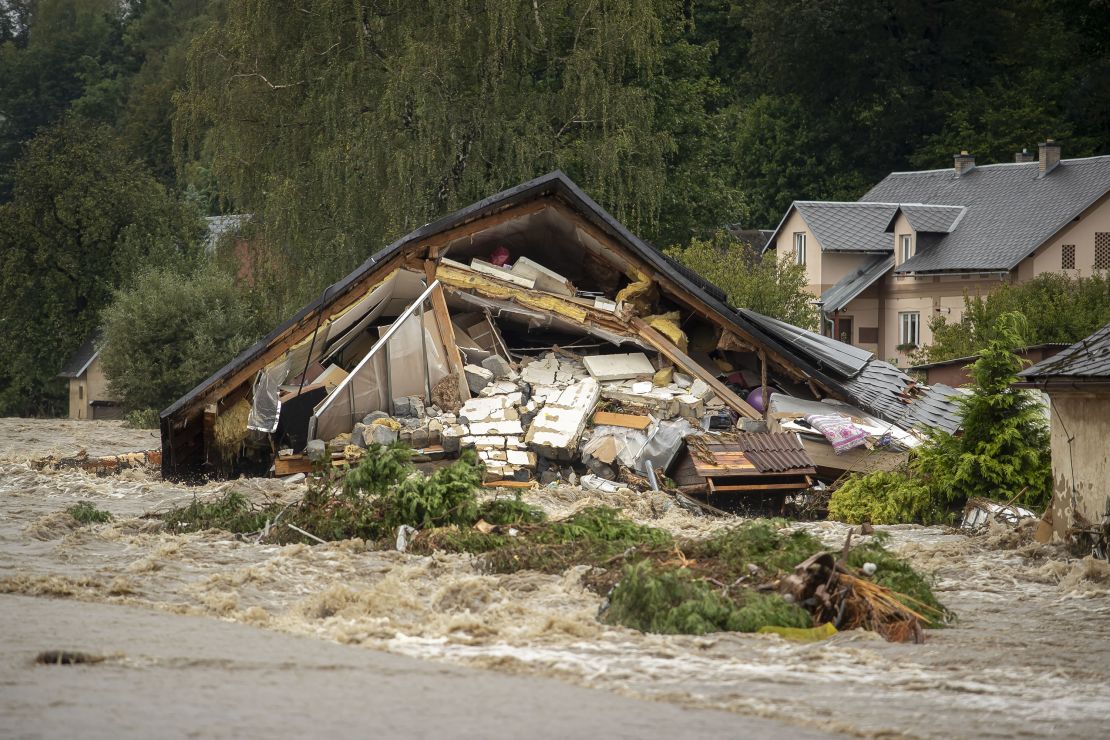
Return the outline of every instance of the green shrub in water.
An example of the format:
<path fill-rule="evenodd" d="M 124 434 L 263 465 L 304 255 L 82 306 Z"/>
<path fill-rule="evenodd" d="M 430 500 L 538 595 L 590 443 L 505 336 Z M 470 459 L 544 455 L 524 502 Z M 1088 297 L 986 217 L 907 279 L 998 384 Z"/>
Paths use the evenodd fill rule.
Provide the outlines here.
<path fill-rule="evenodd" d="M 790 571 L 799 563 L 823 549 L 819 541 L 811 535 L 803 531 L 784 533 L 780 531 L 780 522 L 773 520 L 752 520 L 722 531 L 707 538 L 686 543 L 684 551 L 690 559 L 719 561 L 720 565 L 738 574 L 746 574 L 749 565 L 755 565 L 768 574 L 784 573 Z"/>
<path fill-rule="evenodd" d="M 479 506 L 478 517 L 491 524 L 498 525 L 513 525 L 538 524 L 546 521 L 546 514 L 538 508 L 522 501 L 519 495 L 509 498 L 499 498 L 484 502 Z"/>
<path fill-rule="evenodd" d="M 231 491 L 218 499 L 205 502 L 195 498 L 189 505 L 171 510 L 162 517 L 170 531 L 175 534 L 200 531 L 207 529 L 221 529 L 236 533 L 247 533 L 259 531 L 265 527 L 268 518 L 275 516 L 278 510 L 274 505 L 263 507 L 255 506 L 243 493 Z"/>
<path fill-rule="evenodd" d="M 66 509 L 66 512 L 74 519 L 82 524 L 105 523 L 111 521 L 112 517 L 109 512 L 96 508 L 91 502 L 83 501 Z"/>
<path fill-rule="evenodd" d="M 946 518 L 946 505 L 919 479 L 904 471 L 877 471 L 864 475 L 853 475 L 834 491 L 829 501 L 829 518 L 852 524 L 868 522 L 875 524 L 913 523 L 931 524 L 941 522 Z"/>

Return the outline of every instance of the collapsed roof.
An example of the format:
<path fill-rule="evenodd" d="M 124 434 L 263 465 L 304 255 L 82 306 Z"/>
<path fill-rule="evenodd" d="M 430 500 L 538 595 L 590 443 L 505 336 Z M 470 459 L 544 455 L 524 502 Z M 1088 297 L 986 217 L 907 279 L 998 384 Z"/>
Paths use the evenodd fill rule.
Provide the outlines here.
<path fill-rule="evenodd" d="M 462 399 L 469 398 L 460 355 L 471 338 L 458 330 L 459 315 L 514 331 L 520 345 L 493 347 L 501 354 L 526 352 L 573 337 L 593 336 L 592 352 L 616 352 L 619 345 L 634 345 L 704 381 L 737 414 L 757 419 L 761 414 L 718 378 L 731 356 L 743 388 L 766 382 L 790 391 L 851 402 L 892 421 L 935 422 L 904 411 L 916 403 L 915 384 L 901 372 L 874 382 L 867 368 L 876 362 L 869 353 L 726 304 L 723 291 L 634 236 L 559 171 L 492 196 L 414 231 L 381 250 L 307 306 L 162 412 L 163 472 L 168 479 L 230 474 L 237 468 L 221 441 L 249 428 L 270 431 L 262 398 L 280 393 L 303 397 L 308 436 L 330 434 L 406 392 L 428 396 L 434 384 L 454 375 Z M 512 272 L 488 262 L 501 249 L 518 260 Z M 421 350 L 407 354 L 397 349 L 406 331 Z M 657 323 L 660 315 L 675 315 L 672 326 Z M 318 387 L 315 397 L 303 392 Z"/>

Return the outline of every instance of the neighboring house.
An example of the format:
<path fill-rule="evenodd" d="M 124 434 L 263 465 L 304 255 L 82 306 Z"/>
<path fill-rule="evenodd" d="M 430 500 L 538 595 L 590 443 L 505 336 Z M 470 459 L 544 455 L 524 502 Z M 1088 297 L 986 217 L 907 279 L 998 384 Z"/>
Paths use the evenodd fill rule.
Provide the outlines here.
<path fill-rule="evenodd" d="M 924 375 L 926 385 L 931 385 L 939 383 L 955 387 L 970 384 L 970 367 L 979 357 L 975 355 L 913 366 L 906 369 Z M 1044 343 L 1015 349 L 1014 353 L 1023 360 L 1025 364 L 1033 364 L 1053 356 L 1070 345 L 1064 343 Z"/>
<path fill-rule="evenodd" d="M 93 336 L 86 340 L 73 355 L 59 373 L 59 377 L 69 379 L 69 419 L 115 419 L 122 418 L 122 410 L 119 404 L 108 392 L 108 383 L 101 366 L 99 350 L 95 344 L 99 337 Z"/>
<path fill-rule="evenodd" d="M 1076 531 L 1108 526 L 1103 518 L 1110 512 L 1110 455 L 1107 441 L 1110 436 L 1110 323 L 1093 334 L 1055 355 L 1019 373 L 1019 386 L 1036 388 L 1048 394 L 1050 401 L 1052 462 L 1054 485 L 1053 500 L 1050 509 L 1053 532 L 1067 541 Z M 1110 533 L 1103 530 L 1103 537 L 1110 537 Z"/>
<path fill-rule="evenodd" d="M 1037 159 L 1022 151 L 1013 163 L 976 166 L 972 154 L 956 154 L 952 169 L 892 173 L 856 202 L 795 201 L 768 241 L 767 247 L 806 266 L 810 290 L 818 296 L 825 322 L 824 333 L 877 353 L 882 358 L 903 364 L 914 347 L 931 343 L 930 320 L 941 314 L 953 323 L 962 317 L 965 294 L 986 294 L 1005 283 L 1021 283 L 1047 271 L 1083 277 L 1110 268 L 1110 156 L 1063 160 L 1059 144 L 1050 140 L 1040 145 Z"/>

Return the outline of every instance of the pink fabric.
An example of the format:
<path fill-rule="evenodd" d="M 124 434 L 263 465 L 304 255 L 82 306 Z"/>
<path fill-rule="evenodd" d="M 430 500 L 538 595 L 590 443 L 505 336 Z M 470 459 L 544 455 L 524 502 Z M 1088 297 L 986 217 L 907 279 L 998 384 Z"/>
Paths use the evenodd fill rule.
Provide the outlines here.
<path fill-rule="evenodd" d="M 505 266 L 508 262 L 510 258 L 510 254 L 507 248 L 503 246 L 498 246 L 491 252 L 489 260 L 491 264 L 501 267 Z"/>
<path fill-rule="evenodd" d="M 866 431 L 852 423 L 849 418 L 841 415 L 808 415 L 804 418 L 812 427 L 821 433 L 831 444 L 836 455 L 864 444 L 868 435 Z"/>

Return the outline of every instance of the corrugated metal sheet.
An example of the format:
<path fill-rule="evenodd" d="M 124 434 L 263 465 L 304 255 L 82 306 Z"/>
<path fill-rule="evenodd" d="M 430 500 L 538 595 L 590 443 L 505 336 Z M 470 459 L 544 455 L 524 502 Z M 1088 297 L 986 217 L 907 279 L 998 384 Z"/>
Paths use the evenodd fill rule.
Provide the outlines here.
<path fill-rule="evenodd" d="M 769 432 L 767 433 L 738 433 L 736 437 L 746 456 L 761 473 L 811 469 L 815 467 L 815 463 L 806 452 L 797 434 L 790 432 Z"/>

